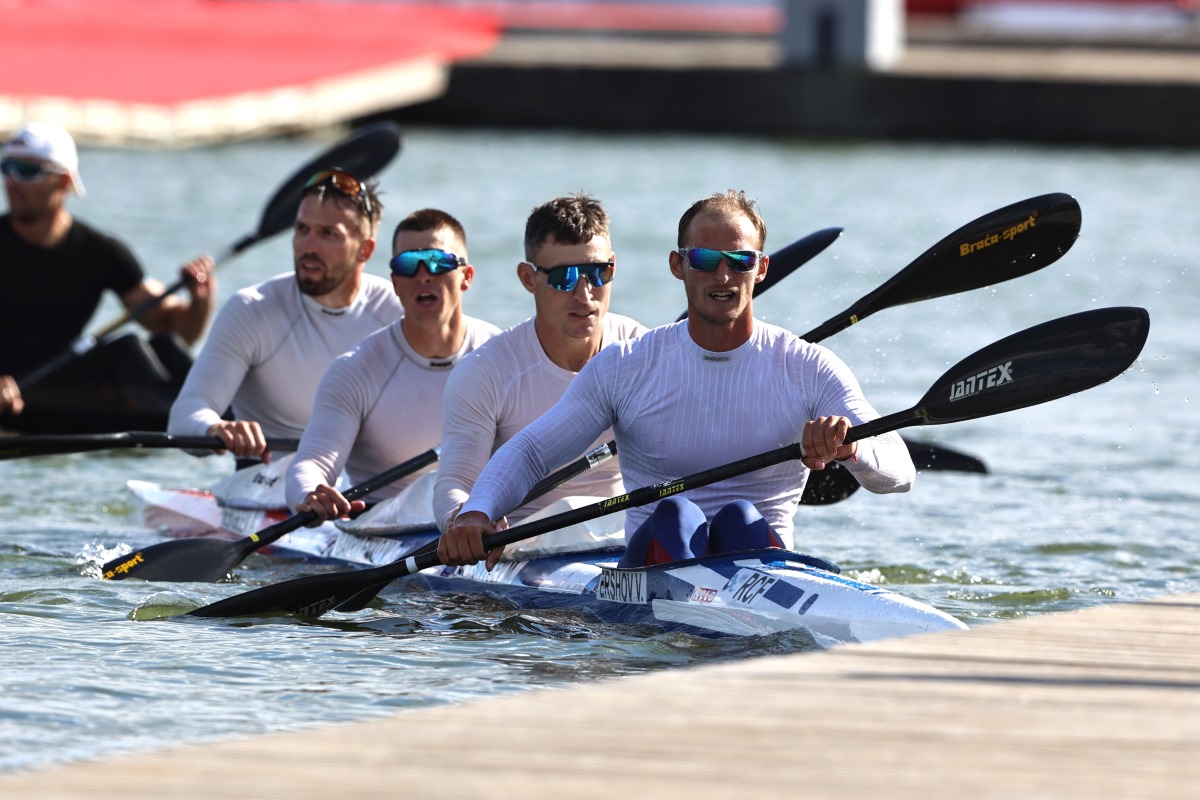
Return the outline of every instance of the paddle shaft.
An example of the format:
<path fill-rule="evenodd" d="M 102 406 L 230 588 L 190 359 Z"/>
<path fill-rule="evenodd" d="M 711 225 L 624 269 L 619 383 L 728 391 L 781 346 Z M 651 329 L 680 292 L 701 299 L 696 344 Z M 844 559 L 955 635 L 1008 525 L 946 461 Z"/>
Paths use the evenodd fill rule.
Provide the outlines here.
<path fill-rule="evenodd" d="M 439 458 L 440 448 L 435 447 L 362 482 L 346 490 L 343 495 L 348 500 L 352 501 L 360 499 L 381 488 L 436 462 Z M 312 510 L 299 513 L 250 535 L 240 542 L 246 555 L 274 542 L 283 536 L 308 524 L 320 521 L 321 517 Z"/>
<path fill-rule="evenodd" d="M 211 581 L 220 580 L 252 553 L 300 527 L 319 521 L 320 517 L 313 511 L 297 514 L 234 542 L 208 537 L 194 537 L 161 542 L 109 561 L 101 566 L 101 574 L 105 579 L 118 580 L 134 577 L 150 581 Z M 351 500 L 359 499 L 382 487 L 434 463 L 439 458 L 439 448 L 433 448 L 347 490 L 343 496 Z M 539 484 L 526 500 L 528 502 L 562 482 L 609 459 L 614 452 L 606 446 L 602 446 L 557 471 Z M 373 594 L 362 598 L 365 605 Z"/>
<path fill-rule="evenodd" d="M 81 335 L 66 349 L 40 366 L 17 379 L 18 385 L 23 389 L 28 389 L 39 383 L 47 377 L 97 347 L 110 343 L 117 332 L 127 324 L 139 320 L 156 308 L 169 296 L 178 292 L 186 287 L 186 281 L 180 279 L 158 295 L 147 299 L 94 333 Z M 214 269 L 254 244 L 269 237 L 265 234 L 258 233 L 247 236 L 214 258 Z"/>
<path fill-rule="evenodd" d="M 533 487 L 523 500 L 521 506 L 527 505 L 568 480 L 594 468 L 612 458 L 616 453 L 615 444 L 610 442 L 599 446 L 573 462 L 561 468 L 545 478 Z M 373 600 L 387 584 L 374 585 L 338 604 L 337 610 L 350 613 L 360 610 Z M 436 552 L 439 541 L 435 539 L 419 548 L 410 555 L 418 556 Z"/>
<path fill-rule="evenodd" d="M 1149 317 L 1143 309 L 1119 308 L 1076 314 L 1020 332 L 975 353 L 946 372 L 916 406 L 851 427 L 844 441 L 848 443 L 916 425 L 939 424 L 994 415 L 1055 399 L 1098 385 L 1123 372 L 1140 353 L 1149 329 Z M 589 506 L 483 537 L 487 550 L 608 514 L 632 508 L 753 471 L 803 457 L 800 443 L 796 443 L 685 477 L 641 489 Z M 409 556 L 403 568 L 413 572 L 441 563 L 435 557 Z"/>
<path fill-rule="evenodd" d="M 978 351 L 946 371 L 914 407 L 850 428 L 846 441 L 853 441 L 914 425 L 939 424 L 990 416 L 1052 400 L 1099 385 L 1124 372 L 1139 355 L 1149 332 L 1149 314 L 1141 308 L 1111 308 L 1079 313 L 1027 329 Z M 317 617 L 365 591 L 441 563 L 435 552 L 413 555 L 389 565 L 347 573 L 312 576 L 258 589 L 189 612 L 192 616 L 213 617 L 258 614 L 281 610 Z M 485 549 L 491 549 L 639 505 L 643 505 L 696 488 L 786 461 L 804 457 L 799 443 L 790 445 L 691 475 L 485 536 Z"/>
<path fill-rule="evenodd" d="M 436 447 L 348 489 L 343 496 L 351 501 L 368 496 L 371 492 L 388 485 L 437 461 L 440 454 L 440 448 Z M 603 444 L 552 474 L 536 485 L 523 501 L 522 505 L 530 502 L 563 482 L 596 466 L 614 455 L 615 449 Z M 309 511 L 299 513 L 250 535 L 242 541 L 247 555 L 277 540 L 288 533 L 321 518 L 314 512 Z"/>
<path fill-rule="evenodd" d="M 364 179 L 373 175 L 389 163 L 399 151 L 402 140 L 400 128 L 390 121 L 366 126 L 305 164 L 280 186 L 264 208 L 257 231 L 243 237 L 220 253 L 215 259 L 216 267 L 252 246 L 283 231 L 292 225 L 303 195 L 304 185 L 313 174 L 331 167 L 341 167 Z M 17 379 L 18 386 L 27 390 L 58 370 L 100 345 L 108 343 L 116 332 L 129 322 L 138 320 L 160 305 L 165 298 L 185 288 L 187 282 L 180 279 L 160 294 L 144 301 L 95 333 L 82 335 L 61 353 Z"/>
<path fill-rule="evenodd" d="M 220 450 L 225 447 L 224 442 L 216 436 L 181 436 L 162 432 L 144 431 L 132 431 L 106 434 L 58 435 L 39 435 L 0 437 L 0 460 L 32 456 L 95 451 L 109 449 L 173 448 L 203 450 Z M 299 440 L 291 438 L 271 438 L 267 440 L 267 449 L 277 452 L 293 452 L 299 447 Z"/>

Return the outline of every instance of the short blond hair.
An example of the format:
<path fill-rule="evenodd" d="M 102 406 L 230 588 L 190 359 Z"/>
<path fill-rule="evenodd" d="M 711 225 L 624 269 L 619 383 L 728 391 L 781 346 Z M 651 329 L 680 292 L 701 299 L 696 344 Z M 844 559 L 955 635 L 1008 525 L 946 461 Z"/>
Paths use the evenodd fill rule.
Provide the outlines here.
<path fill-rule="evenodd" d="M 716 193 L 696 201 L 684 212 L 679 222 L 677 247 L 683 247 L 689 226 L 695 218 L 701 214 L 710 212 L 732 216 L 742 214 L 750 221 L 756 230 L 758 239 L 757 248 L 761 250 L 765 245 L 767 232 L 765 222 L 757 208 L 756 200 L 747 197 L 744 191 L 729 189 L 723 193 Z"/>

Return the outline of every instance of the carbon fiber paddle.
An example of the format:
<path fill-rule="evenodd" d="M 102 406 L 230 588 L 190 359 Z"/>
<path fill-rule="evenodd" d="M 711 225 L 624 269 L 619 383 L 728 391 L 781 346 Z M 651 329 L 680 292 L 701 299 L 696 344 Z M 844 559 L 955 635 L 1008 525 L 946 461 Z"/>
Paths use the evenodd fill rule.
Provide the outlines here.
<path fill-rule="evenodd" d="M 117 580 L 133 577 L 151 581 L 219 581 L 252 553 L 291 532 L 318 519 L 316 514 L 308 512 L 295 515 L 239 541 L 234 542 L 206 537 L 173 540 L 159 543 L 107 562 L 100 570 L 104 579 Z M 828 247 L 841 233 L 841 228 L 826 228 L 796 241 L 777 254 L 780 259 L 776 282 Z M 608 458 L 616 451 L 615 443 L 610 442 L 550 475 L 531 490 L 524 504 Z M 437 459 L 436 448 L 348 490 L 345 496 L 351 500 L 363 497 L 380 487 L 389 484 Z M 829 496 L 844 492 L 843 488 L 830 489 Z M 361 602 L 369 602 L 370 597 L 364 597 Z"/>
<path fill-rule="evenodd" d="M 177 448 L 181 449 L 220 450 L 226 445 L 216 436 L 182 436 L 153 431 L 128 431 L 101 434 L 61 435 L 35 435 L 0 437 L 0 460 L 46 455 L 97 451 L 110 449 Z M 299 439 L 267 439 L 267 449 L 277 452 L 294 452 L 298 447 Z"/>
<path fill-rule="evenodd" d="M 1018 332 L 972 354 L 943 373 L 914 407 L 850 428 L 848 442 L 912 426 L 942 424 L 990 416 L 1054 400 L 1105 383 L 1125 371 L 1139 355 L 1149 332 L 1149 315 L 1143 308 L 1117 307 L 1089 311 L 1064 317 Z M 282 612 L 316 618 L 371 589 L 441 563 L 436 552 L 426 552 L 380 567 L 349 572 L 309 576 L 249 591 L 188 612 L 197 617 L 231 617 Z M 486 536 L 485 545 L 488 550 L 673 495 L 803 456 L 800 444 L 794 444 L 654 486 L 645 487 L 611 499 Z"/>
<path fill-rule="evenodd" d="M 338 166 L 365 180 L 374 175 L 392 161 L 401 148 L 402 134 L 399 126 L 390 122 L 382 122 L 363 127 L 304 165 L 280 186 L 264 208 L 257 229 L 239 240 L 214 258 L 218 266 L 254 245 L 291 227 L 302 197 L 304 185 L 311 176 L 321 170 Z M 83 335 L 59 355 L 16 380 L 21 389 L 28 389 L 49 375 L 101 344 L 107 343 L 120 328 L 156 307 L 166 297 L 184 288 L 185 282 L 180 280 L 170 286 L 160 295 L 144 302 L 95 333 Z"/>
<path fill-rule="evenodd" d="M 155 544 L 109 561 L 101 567 L 102 577 L 109 580 L 120 580 L 132 577 L 150 581 L 219 581 L 251 554 L 303 526 L 321 520 L 314 511 L 299 513 L 237 541 L 230 541 L 208 537 L 177 539 Z M 346 490 L 343 495 L 350 500 L 360 499 L 381 488 L 436 462 L 439 457 L 439 448 L 433 448 L 417 456 Z M 555 472 L 533 487 L 523 502 L 528 503 L 569 479 L 611 458 L 616 451 L 605 444 Z"/>

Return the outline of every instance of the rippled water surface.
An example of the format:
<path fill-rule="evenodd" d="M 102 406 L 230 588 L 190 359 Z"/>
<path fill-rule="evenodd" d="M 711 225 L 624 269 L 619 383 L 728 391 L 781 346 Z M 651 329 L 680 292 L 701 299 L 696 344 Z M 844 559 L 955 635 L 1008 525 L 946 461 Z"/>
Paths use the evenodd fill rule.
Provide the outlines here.
<path fill-rule="evenodd" d="M 467 297 L 468 312 L 507 327 L 531 314 L 531 302 L 513 276 L 529 208 L 557 194 L 584 189 L 603 199 L 611 213 L 620 269 L 612 306 L 651 325 L 669 322 L 682 310 L 682 291 L 665 266 L 679 215 L 694 198 L 732 185 L 760 198 L 772 250 L 821 227 L 843 226 L 846 233 L 829 250 L 755 303 L 760 316 L 802 333 L 874 288 L 954 228 L 993 209 L 1044 192 L 1070 192 L 1084 208 L 1083 236 L 1061 261 L 1035 274 L 981 291 L 884 311 L 827 341 L 855 370 L 881 414 L 910 408 L 949 365 L 997 338 L 1057 316 L 1111 304 L 1146 306 L 1154 323 L 1142 360 L 1123 377 L 1089 392 L 999 417 L 905 433 L 977 455 L 991 467 L 989 476 L 925 472 L 907 496 L 873 497 L 862 493 L 833 506 L 800 509 L 797 546 L 841 564 L 848 574 L 928 602 L 972 625 L 1200 589 L 1200 536 L 1196 534 L 1200 328 L 1195 319 L 1200 232 L 1195 220 L 1200 154 L 997 146 L 827 145 L 748 139 L 512 133 L 410 128 L 403 154 L 382 177 L 386 228 L 415 207 L 442 206 L 465 222 L 478 279 Z M 107 558 L 117 546 L 155 541 L 123 487 L 128 478 L 202 487 L 229 473 L 229 461 L 160 451 L 68 455 L 0 463 L 0 772 L 221 737 L 352 719 L 570 682 L 815 648 L 805 635 L 715 640 L 600 623 L 577 611 L 522 611 L 499 600 L 394 587 L 381 608 L 311 623 L 148 620 L 315 568 L 254 557 L 238 572 L 238 585 L 111 583 L 84 577 L 84 565 Z M 255 228 L 263 204 L 283 178 L 333 140 L 320 137 L 175 152 L 83 151 L 82 169 L 90 195 L 72 206 L 77 214 L 126 238 L 152 273 L 169 281 L 178 263 L 196 252 L 219 250 Z M 290 267 L 287 236 L 261 244 L 220 268 L 221 296 Z M 111 303 L 98 312 L 96 327 L 117 313 Z M 377 255 L 370 270 L 385 275 L 385 259 Z"/>

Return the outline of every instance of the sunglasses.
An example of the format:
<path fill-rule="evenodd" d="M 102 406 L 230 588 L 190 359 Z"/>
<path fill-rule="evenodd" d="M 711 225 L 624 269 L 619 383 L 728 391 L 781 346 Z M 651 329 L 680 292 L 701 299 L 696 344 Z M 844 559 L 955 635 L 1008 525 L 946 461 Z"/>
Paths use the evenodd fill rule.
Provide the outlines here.
<path fill-rule="evenodd" d="M 716 271 L 721 261 L 725 260 L 730 271 L 742 273 L 751 271 L 757 267 L 763 256 L 763 252 L 751 250 L 728 251 L 694 247 L 681 249 L 677 251 L 687 262 L 690 268 L 700 271 L 709 272 Z"/>
<path fill-rule="evenodd" d="M 550 287 L 558 291 L 570 293 L 575 289 L 581 277 L 585 277 L 593 288 L 598 288 L 607 284 L 613 279 L 615 267 L 614 260 L 609 262 L 574 265 L 567 265 L 549 268 L 540 267 L 530 262 L 526 262 L 537 271 L 547 276 L 547 282 Z"/>
<path fill-rule="evenodd" d="M 419 268 L 423 263 L 430 275 L 440 275 L 454 270 L 467 263 L 466 259 L 453 253 L 439 249 L 420 249 L 401 252 L 393 257 L 389 263 L 392 271 L 395 275 L 402 277 L 415 277 Z"/>
<path fill-rule="evenodd" d="M 324 185 L 330 185 L 338 192 L 356 201 L 360 201 L 368 220 L 373 216 L 373 209 L 368 190 L 366 184 L 350 173 L 340 168 L 332 168 L 315 173 L 304 185 L 305 190 Z"/>
<path fill-rule="evenodd" d="M 48 174 L 59 175 L 66 174 L 65 170 L 51 164 L 41 162 L 18 159 L 3 159 L 0 163 L 0 172 L 18 182 L 33 182 L 39 180 Z"/>

